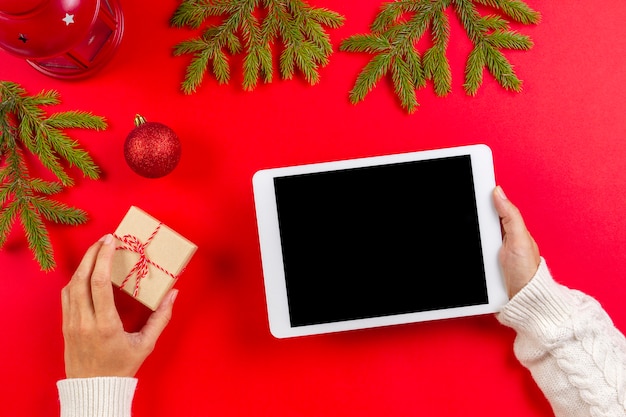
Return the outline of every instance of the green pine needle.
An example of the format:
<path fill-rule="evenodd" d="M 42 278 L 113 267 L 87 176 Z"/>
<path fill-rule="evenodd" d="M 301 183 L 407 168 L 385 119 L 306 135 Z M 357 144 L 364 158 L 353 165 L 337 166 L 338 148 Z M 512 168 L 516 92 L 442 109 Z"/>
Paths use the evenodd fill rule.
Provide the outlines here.
<path fill-rule="evenodd" d="M 62 203 L 42 197 L 35 197 L 31 199 L 32 206 L 47 220 L 59 224 L 74 225 L 78 225 L 86 222 L 87 218 L 86 213 L 82 210 L 68 206 Z"/>
<path fill-rule="evenodd" d="M 435 92 L 438 96 L 445 96 L 451 91 L 452 85 L 451 69 L 446 54 L 450 36 L 449 13 L 455 13 L 461 22 L 470 40 L 474 46 L 466 61 L 464 89 L 468 95 L 475 95 L 483 81 L 483 73 L 485 68 L 504 89 L 521 92 L 522 82 L 516 75 L 511 64 L 501 51 L 506 49 L 527 50 L 534 46 L 529 37 L 509 29 L 509 20 L 525 24 L 537 24 L 541 16 L 520 0 L 400 0 L 384 4 L 370 27 L 371 33 L 354 35 L 344 40 L 339 49 L 343 51 L 375 55 L 359 74 L 350 95 L 351 102 L 357 104 L 372 90 L 379 80 L 388 75 L 392 78 L 395 93 L 404 109 L 411 114 L 418 106 L 415 96 L 415 91 L 426 86 L 428 80 L 432 81 Z M 422 53 L 415 47 L 424 35 L 429 31 L 432 45 Z M 485 5 L 496 10 L 500 15 L 481 16 L 475 4 Z"/>
<path fill-rule="evenodd" d="M 104 130 L 107 126 L 105 121 L 101 117 L 95 116 L 90 113 L 82 111 L 67 111 L 59 113 L 54 113 L 47 117 L 44 124 L 57 129 L 78 128 L 89 129 Z"/>
<path fill-rule="evenodd" d="M 272 50 L 280 45 L 283 49 L 279 55 L 279 71 L 282 79 L 292 79 L 297 69 L 311 85 L 319 82 L 319 68 L 327 65 L 329 56 L 334 52 L 325 28 L 339 28 L 345 19 L 335 12 L 322 8 L 313 8 L 302 0 L 183 0 L 169 22 L 174 27 L 186 27 L 199 30 L 209 18 L 221 17 L 221 23 L 209 25 L 200 38 L 183 41 L 174 47 L 174 55 L 192 55 L 181 86 L 182 91 L 187 94 L 197 91 L 210 66 L 212 74 L 220 84 L 230 82 L 229 55 L 243 54 L 243 90 L 253 90 L 259 82 L 270 83 L 274 77 Z"/>
<path fill-rule="evenodd" d="M 23 227 L 29 246 L 42 270 L 52 270 L 55 266 L 53 250 L 44 221 L 61 224 L 72 225 L 82 224 L 88 219 L 85 212 L 49 198 L 75 183 L 63 165 L 75 166 L 87 177 L 93 179 L 99 178 L 99 169 L 87 152 L 79 148 L 78 143 L 65 134 L 64 129 L 86 129 L 103 130 L 108 126 L 103 118 L 83 111 L 70 111 L 54 113 L 47 116 L 42 107 L 59 104 L 60 100 L 57 91 L 44 91 L 31 96 L 18 84 L 6 81 L 0 81 L 0 248 L 4 245 L 14 223 L 19 219 Z M 55 175 L 58 181 L 49 181 L 31 177 L 26 162 L 25 152 L 32 153 L 47 168 Z"/>
<path fill-rule="evenodd" d="M 30 179 L 30 187 L 34 192 L 47 195 L 51 195 L 59 193 L 63 190 L 63 185 L 59 182 L 49 182 L 38 178 Z M 8 186 L 6 189 L 10 189 Z"/>
<path fill-rule="evenodd" d="M 403 107 L 408 111 L 413 111 L 418 105 L 416 98 L 415 87 L 410 72 L 409 65 L 401 58 L 396 58 L 395 64 L 392 68 L 392 76 L 395 93 L 400 99 Z"/>
<path fill-rule="evenodd" d="M 30 250 L 32 251 L 42 270 L 52 270 L 55 266 L 55 262 L 53 256 L 53 249 L 49 238 L 49 234 L 42 219 L 42 217 L 31 204 L 24 202 L 19 204 L 20 218 L 22 224 L 25 232 Z"/>
<path fill-rule="evenodd" d="M 392 56 L 388 53 L 382 53 L 375 56 L 365 67 L 358 77 L 354 87 L 350 93 L 350 102 L 355 103 L 362 101 L 367 94 L 372 90 L 379 81 L 389 70 L 392 64 Z"/>
<path fill-rule="evenodd" d="M 181 86 L 184 93 L 189 94 L 195 91 L 200 84 L 209 64 L 211 56 L 210 54 L 211 50 L 206 50 L 195 54 L 189 66 L 187 67 L 185 79 Z"/>

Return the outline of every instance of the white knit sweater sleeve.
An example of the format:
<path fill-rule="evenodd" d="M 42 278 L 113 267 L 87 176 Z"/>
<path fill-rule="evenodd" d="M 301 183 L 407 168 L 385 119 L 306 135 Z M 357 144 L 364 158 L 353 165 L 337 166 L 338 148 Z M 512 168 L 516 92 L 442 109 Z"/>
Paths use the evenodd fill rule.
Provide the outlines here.
<path fill-rule="evenodd" d="M 607 314 L 596 300 L 578 291 L 569 289 L 555 282 L 543 259 L 535 276 L 503 309 L 498 316 L 500 322 L 516 330 L 517 334 L 514 346 L 515 353 L 520 362 L 529 369 L 550 403 L 557 417 L 613 417 L 626 416 L 626 339 L 615 327 Z"/>
<path fill-rule="evenodd" d="M 57 382 L 60 404 L 60 417 L 130 417 L 133 398 L 138 379 L 132 378 L 110 377 L 97 377 L 95 378 L 85 378 L 65 379 Z"/>

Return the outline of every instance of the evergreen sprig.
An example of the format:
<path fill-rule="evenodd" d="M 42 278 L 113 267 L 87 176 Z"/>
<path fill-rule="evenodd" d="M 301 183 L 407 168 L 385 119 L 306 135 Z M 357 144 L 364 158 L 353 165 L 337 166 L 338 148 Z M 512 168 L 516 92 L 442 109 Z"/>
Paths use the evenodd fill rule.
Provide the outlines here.
<path fill-rule="evenodd" d="M 31 96 L 18 84 L 6 81 L 0 81 L 0 249 L 4 245 L 12 226 L 18 218 L 22 224 L 26 235 L 29 247 L 42 270 L 52 270 L 55 266 L 52 246 L 44 221 L 60 224 L 75 225 L 84 223 L 88 217 L 84 211 L 54 200 L 49 197 L 59 193 L 65 188 L 74 184 L 64 165 L 75 166 L 87 177 L 93 179 L 99 178 L 99 169 L 87 152 L 79 148 L 78 143 L 70 138 L 63 130 L 73 128 L 102 130 L 106 128 L 106 121 L 101 117 L 80 111 L 66 111 L 47 115 L 41 107 L 59 104 L 59 94 L 55 91 L 44 91 Z M 26 152 L 35 155 L 44 167 L 50 170 L 58 180 L 48 181 L 31 176 L 26 161 Z"/>
<path fill-rule="evenodd" d="M 208 19 L 221 19 L 220 24 L 208 24 L 200 36 L 180 43 L 174 47 L 174 55 L 192 54 L 193 58 L 188 66 L 181 87 L 186 94 L 196 92 L 210 66 L 214 77 L 221 85 L 230 81 L 229 56 L 244 53 L 242 86 L 246 90 L 253 90 L 261 79 L 266 83 L 272 82 L 273 66 L 272 47 L 282 47 L 279 60 L 280 73 L 283 79 L 293 79 L 297 68 L 311 85 L 319 81 L 319 68 L 325 66 L 333 51 L 329 37 L 324 28 L 337 28 L 343 24 L 344 17 L 325 8 L 311 8 L 304 0 L 183 0 L 171 19 L 171 26 L 200 29 Z"/>
<path fill-rule="evenodd" d="M 384 4 L 370 28 L 371 33 L 355 35 L 344 40 L 340 47 L 342 51 L 368 53 L 374 56 L 359 74 L 350 95 L 351 102 L 355 104 L 363 100 L 383 77 L 391 73 L 394 90 L 405 110 L 410 113 L 416 111 L 417 105 L 416 90 L 426 86 L 428 80 L 432 81 L 435 93 L 439 96 L 446 96 L 451 90 L 451 71 L 446 52 L 450 36 L 449 18 L 446 11 L 451 7 L 460 20 L 473 46 L 466 63 L 464 88 L 467 94 L 474 96 L 483 81 L 483 74 L 485 67 L 504 89 L 520 92 L 522 82 L 516 75 L 511 64 L 502 53 L 502 49 L 529 50 L 533 44 L 529 37 L 510 29 L 509 22 L 505 18 L 524 24 L 537 24 L 541 16 L 520 0 L 400 0 Z M 422 54 L 415 46 L 424 35 L 430 30 L 432 45 Z M 498 10 L 499 14 L 481 16 L 477 9 L 477 4 Z"/>

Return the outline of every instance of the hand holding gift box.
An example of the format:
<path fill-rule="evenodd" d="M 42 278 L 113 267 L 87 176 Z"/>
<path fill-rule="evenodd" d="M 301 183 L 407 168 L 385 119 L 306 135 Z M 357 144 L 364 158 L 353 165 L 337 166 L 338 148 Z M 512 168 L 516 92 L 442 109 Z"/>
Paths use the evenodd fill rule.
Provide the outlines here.
<path fill-rule="evenodd" d="M 111 279 L 113 283 L 151 309 L 156 310 L 166 293 L 174 284 L 197 249 L 197 246 L 158 220 L 136 207 L 132 206 L 118 227 L 114 234 L 118 242 L 113 260 Z"/>

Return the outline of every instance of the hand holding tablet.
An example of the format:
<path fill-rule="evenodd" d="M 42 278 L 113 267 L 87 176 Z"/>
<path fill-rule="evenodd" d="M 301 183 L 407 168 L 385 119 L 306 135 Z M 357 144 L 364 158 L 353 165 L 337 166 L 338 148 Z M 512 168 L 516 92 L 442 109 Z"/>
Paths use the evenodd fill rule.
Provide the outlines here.
<path fill-rule="evenodd" d="M 253 181 L 270 328 L 275 337 L 289 337 L 496 312 L 508 300 L 497 261 L 497 254 L 502 242 L 499 219 L 494 209 L 491 197 L 495 184 L 492 155 L 487 145 L 462 147 L 263 170 L 255 174 Z"/>

